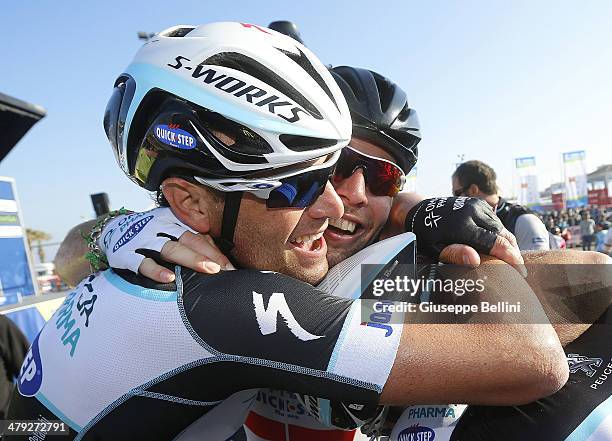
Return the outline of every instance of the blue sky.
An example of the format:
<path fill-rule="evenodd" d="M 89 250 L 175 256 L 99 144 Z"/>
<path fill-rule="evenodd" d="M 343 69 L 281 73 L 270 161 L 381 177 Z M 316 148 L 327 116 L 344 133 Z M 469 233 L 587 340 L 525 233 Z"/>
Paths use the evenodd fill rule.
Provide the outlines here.
<path fill-rule="evenodd" d="M 418 191 L 426 195 L 447 195 L 457 155 L 485 161 L 497 170 L 503 192 L 512 193 L 514 157 L 536 155 L 540 188 L 561 179 L 561 151 L 586 149 L 588 170 L 612 161 L 612 25 L 612 3 L 605 0 L 585 2 L 554 1 L 388 1 L 381 4 L 371 1 L 247 2 L 145 1 L 87 3 L 67 0 L 8 3 L 3 6 L 0 55 L 2 61 L 0 92 L 46 107 L 48 114 L 0 164 L 0 176 L 10 176 L 16 179 L 26 225 L 49 232 L 59 242 L 71 226 L 93 216 L 89 194 L 106 191 L 113 207 L 147 208 L 151 203 L 149 195 L 125 178 L 117 167 L 102 128 L 102 115 L 115 78 L 129 63 L 141 43 L 136 37 L 136 31 L 158 31 L 172 25 L 231 20 L 267 25 L 272 20 L 290 19 L 297 23 L 305 42 L 327 64 L 367 67 L 390 77 L 407 91 L 411 105 L 418 110 L 425 138 L 420 145 Z"/>

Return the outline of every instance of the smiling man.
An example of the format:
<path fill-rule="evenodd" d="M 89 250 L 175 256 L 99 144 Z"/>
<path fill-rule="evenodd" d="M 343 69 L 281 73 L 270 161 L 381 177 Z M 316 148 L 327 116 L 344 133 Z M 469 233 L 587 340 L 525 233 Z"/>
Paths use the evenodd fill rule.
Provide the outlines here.
<path fill-rule="evenodd" d="M 360 111 L 364 128 L 353 122 L 353 128 L 362 138 L 353 137 L 349 148 L 342 149 L 332 181 L 344 206 L 345 214 L 339 211 L 328 193 L 322 193 L 322 203 L 316 203 L 306 210 L 299 223 L 292 229 L 288 227 L 295 214 L 282 210 L 272 217 L 248 192 L 243 195 L 240 211 L 250 206 L 248 222 L 243 226 L 238 221 L 233 236 L 234 247 L 230 252 L 234 261 L 241 266 L 275 269 L 298 276 L 304 280 L 315 281 L 320 269 L 320 252 L 327 246 L 332 264 L 354 253 L 376 239 L 387 220 L 393 199 L 401 188 L 404 176 L 416 162 L 416 146 L 420 138 L 416 114 L 408 105 L 405 94 L 399 87 L 383 77 L 368 70 L 345 67 L 334 69 L 336 82 L 341 85 L 344 96 L 349 99 L 353 121 L 360 121 L 356 111 Z M 246 430 L 254 436 L 262 436 L 280 425 L 283 431 L 303 433 L 305 437 L 334 436 L 344 439 L 348 433 L 344 431 L 333 431 L 304 412 L 298 421 L 288 421 L 274 411 L 272 403 L 293 398 L 289 393 L 270 390 L 261 392 L 246 422 Z M 482 203 L 474 200 L 465 205 L 465 210 L 456 210 L 452 213 L 457 224 L 466 226 L 460 230 L 470 237 L 482 235 L 494 247 L 501 249 L 499 238 L 505 239 L 489 231 L 484 227 L 494 225 L 480 208 L 489 209 Z M 113 263 L 121 255 L 141 256 L 137 263 L 117 266 L 142 270 L 152 261 L 136 253 L 141 239 L 156 228 L 149 227 L 121 249 L 122 253 L 108 253 Z M 216 213 L 210 223 L 198 223 L 196 231 L 208 231 L 213 237 L 220 238 L 225 223 L 219 213 L 224 212 L 222 197 L 212 204 Z M 295 327 L 302 321 L 296 317 L 287 321 L 299 336 L 315 340 L 323 333 Z M 237 135 L 218 130 L 213 132 L 216 138 L 238 148 Z M 164 182 L 164 191 L 185 185 L 182 181 L 172 178 Z M 393 106 L 382 109 L 380 95 L 393 96 Z M 417 388 L 425 393 L 422 397 L 426 402 L 435 388 L 426 388 L 424 382 Z M 324 216 L 331 217 L 331 223 L 337 226 L 328 228 L 321 239 L 320 234 L 325 225 Z M 369 99 L 358 102 L 355 97 L 367 95 L 351 88 L 364 87 Z M 441 242 L 452 239 L 441 230 L 435 238 Z M 175 226 L 172 234 L 176 237 L 190 237 Z M 250 213 L 259 213 L 265 222 L 257 224 Z M 206 424 L 203 433 L 220 422 L 213 420 L 213 424 Z M 442 392 L 447 398 L 453 394 L 452 387 Z M 451 330 L 439 328 L 431 332 L 444 334 Z M 172 212 L 183 211 L 174 201 Z M 156 218 L 150 225 L 154 224 L 165 215 L 155 214 Z M 312 305 L 312 313 L 323 314 Z M 416 401 L 417 387 L 411 390 Z M 364 346 L 359 350 L 368 353 L 368 347 Z M 262 311 L 261 303 L 254 311 Z M 422 344 L 418 343 L 413 347 L 417 350 Z M 168 224 L 172 225 L 172 218 L 167 218 Z M 480 227 L 474 220 L 484 222 Z M 219 256 L 215 255 L 219 262 L 224 263 Z M 176 245 L 175 241 L 163 245 Z M 112 222 L 107 229 L 114 229 Z M 293 386 L 289 390 L 300 390 Z M 185 213 L 182 219 L 190 217 Z M 305 265 L 304 272 L 299 266 Z"/>
<path fill-rule="evenodd" d="M 207 207 L 206 222 L 189 223 L 195 231 L 208 232 L 223 244 L 232 241 L 234 246 L 230 251 L 233 260 L 240 266 L 276 270 L 314 283 L 327 271 L 321 257 L 327 247 L 329 263 L 334 264 L 374 241 L 385 224 L 394 198 L 402 187 L 404 176 L 416 162 L 416 146 L 420 138 L 416 113 L 408 105 L 405 93 L 391 81 L 368 70 L 345 67 L 334 68 L 335 79 L 349 101 L 355 135 L 351 140 L 350 147 L 342 150 L 332 181 L 343 205 L 344 213 L 338 209 L 338 199 L 326 192 L 320 197 L 321 201 L 314 204 L 301 215 L 299 211 L 275 210 L 283 196 L 290 194 L 277 189 L 265 205 L 248 191 L 241 196 L 240 209 L 241 217 L 229 239 L 226 205 L 233 199 L 231 192 L 222 197 L 213 193 L 196 205 Z M 461 210 L 452 213 L 457 224 L 470 220 L 461 231 L 469 238 L 484 236 L 490 245 L 482 247 L 488 251 L 494 248 L 510 255 L 511 243 L 506 239 L 486 229 L 498 226 L 487 217 L 485 204 L 473 200 Z M 141 256 L 137 264 L 113 265 L 141 271 L 154 261 L 136 253 L 141 239 L 154 230 L 149 227 L 116 252 L 108 252 L 112 262 L 120 255 Z M 241 133 L 217 126 L 210 129 L 215 139 L 236 150 L 252 138 L 244 138 Z M 252 417 L 247 418 L 247 429 L 261 433 L 254 425 L 254 415 L 267 416 L 271 399 L 265 403 L 259 402 L 254 406 Z M 175 189 L 188 189 L 183 179 L 169 178 L 163 184 L 164 194 Z M 171 202 L 172 210 L 183 220 L 191 217 L 181 206 L 182 197 L 171 201 L 162 201 L 164 206 Z M 316 430 L 328 430 L 308 415 L 304 415 L 305 425 Z M 448 230 L 438 230 L 435 237 L 441 244 L 457 237 L 444 236 Z M 174 225 L 174 230 L 163 230 L 177 237 L 190 237 Z M 392 104 L 383 110 L 380 96 L 392 96 Z M 295 328 L 295 322 L 291 321 L 298 334 L 304 336 L 317 336 L 321 334 Z M 332 225 L 321 238 L 328 216 Z M 259 186 L 268 182 L 262 175 L 256 175 L 261 179 Z M 294 189 L 307 188 L 294 181 Z M 244 215 L 248 212 L 251 222 L 245 222 Z M 214 255 L 220 263 L 227 263 L 221 257 Z M 177 243 L 168 242 L 163 247 Z M 481 227 L 474 220 L 483 222 Z M 268 392 L 272 395 L 282 392 Z"/>
<path fill-rule="evenodd" d="M 342 218 L 344 206 L 328 181 L 342 149 L 350 139 L 351 120 L 344 97 L 325 67 L 309 50 L 283 35 L 239 23 L 215 23 L 206 26 L 169 28 L 144 45 L 126 71 L 117 79 L 103 122 L 120 167 L 135 182 L 148 190 L 160 189 L 169 207 L 158 212 L 173 213 L 174 232 L 187 228 L 213 234 L 241 267 L 250 268 L 205 275 L 177 265 L 174 284 L 158 285 L 129 270 L 111 269 L 90 275 L 71 292 L 34 341 L 22 367 L 8 415 L 10 419 L 62 420 L 69 428 L 69 439 L 174 439 L 193 422 L 217 408 L 229 396 L 262 387 L 293 391 L 340 401 L 363 404 L 424 402 L 440 399 L 433 384 L 439 384 L 448 399 L 493 404 L 526 402 L 559 390 L 568 375 L 560 345 L 550 325 L 504 326 L 512 335 L 484 326 L 469 326 L 446 347 L 432 346 L 431 334 L 443 341 L 449 330 L 440 329 L 425 337 L 417 325 L 396 321 L 390 336 L 360 322 L 361 301 L 328 296 L 303 281 L 316 282 L 326 273 L 325 242 L 320 235 L 330 218 Z M 303 109 L 311 117 L 293 122 L 271 110 L 272 100 L 252 102 L 239 96 L 251 84 Z M 157 214 L 145 213 L 128 216 L 100 239 L 109 245 L 131 231 L 141 231 L 115 250 L 128 248 Z M 445 368 L 472 386 L 467 395 L 463 385 L 424 379 L 424 373 L 441 360 L 440 348 L 454 360 L 469 357 L 474 365 L 451 364 Z M 176 148 L 168 136 L 157 136 L 159 126 L 185 131 L 197 140 L 195 149 Z M 537 311 L 542 311 L 528 286 L 512 269 L 507 276 L 516 277 L 513 295 Z M 501 356 L 512 349 L 519 340 L 531 356 L 518 358 L 511 367 Z M 174 67 L 177 54 L 198 62 L 198 76 Z M 474 358 L 475 343 L 485 339 L 495 349 Z M 5 439 L 47 436 L 46 430 L 35 433 L 5 433 Z M 504 285 L 493 283 L 486 294 L 495 297 L 503 295 Z M 496 374 L 483 377 L 472 367 L 486 364 Z M 502 395 L 489 392 L 501 385 L 509 386 Z"/>

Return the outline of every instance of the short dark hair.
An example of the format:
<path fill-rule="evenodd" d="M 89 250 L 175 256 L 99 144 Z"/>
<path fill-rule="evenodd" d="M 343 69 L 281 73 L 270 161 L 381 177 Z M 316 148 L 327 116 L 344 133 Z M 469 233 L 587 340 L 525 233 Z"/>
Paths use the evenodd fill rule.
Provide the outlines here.
<path fill-rule="evenodd" d="M 161 207 L 168 207 L 170 206 L 164 195 L 162 190 L 161 187 L 157 190 L 155 197 L 158 206 Z"/>
<path fill-rule="evenodd" d="M 481 191 L 487 194 L 498 194 L 498 188 L 496 182 L 496 173 L 489 165 L 477 160 L 472 160 L 463 163 L 458 166 L 453 175 L 460 183 L 461 187 L 466 188 L 473 184 L 477 185 L 480 190 Z"/>

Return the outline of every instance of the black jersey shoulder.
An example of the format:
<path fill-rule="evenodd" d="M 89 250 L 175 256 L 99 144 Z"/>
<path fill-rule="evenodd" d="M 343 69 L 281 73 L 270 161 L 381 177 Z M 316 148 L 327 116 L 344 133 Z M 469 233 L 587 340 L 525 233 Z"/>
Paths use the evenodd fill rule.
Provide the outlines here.
<path fill-rule="evenodd" d="M 308 284 L 279 273 L 250 270 L 227 271 L 212 275 L 201 274 L 189 269 L 181 268 L 178 281 L 179 297 L 186 318 L 195 333 L 215 352 L 282 362 L 322 370 L 326 368 L 352 303 L 350 300 L 330 296 Z"/>

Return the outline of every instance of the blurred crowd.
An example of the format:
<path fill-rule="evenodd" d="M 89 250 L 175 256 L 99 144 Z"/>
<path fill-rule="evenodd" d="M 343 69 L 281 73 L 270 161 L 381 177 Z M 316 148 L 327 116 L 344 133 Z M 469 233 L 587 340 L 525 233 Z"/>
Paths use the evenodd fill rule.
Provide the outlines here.
<path fill-rule="evenodd" d="M 564 248 L 572 246 L 581 246 L 583 250 L 593 250 L 607 254 L 611 251 L 606 248 L 606 243 L 611 243 L 612 234 L 608 237 L 611 230 L 612 222 L 612 208 L 604 208 L 592 206 L 583 206 L 585 207 L 574 209 L 556 210 L 537 213 L 548 230 L 555 236 L 560 248 Z"/>

